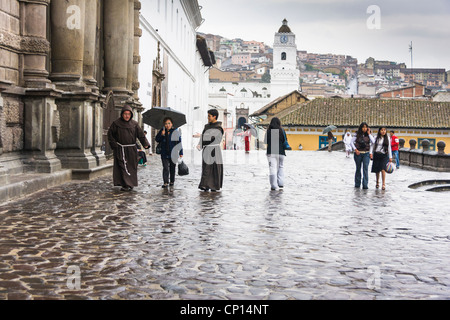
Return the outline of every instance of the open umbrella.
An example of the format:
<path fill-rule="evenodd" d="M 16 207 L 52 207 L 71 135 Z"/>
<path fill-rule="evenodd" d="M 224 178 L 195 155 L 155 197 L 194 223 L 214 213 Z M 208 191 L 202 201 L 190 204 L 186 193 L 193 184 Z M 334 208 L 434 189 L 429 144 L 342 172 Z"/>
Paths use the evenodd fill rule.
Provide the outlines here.
<path fill-rule="evenodd" d="M 329 125 L 331 126 L 327 126 L 323 131 L 323 134 L 327 133 L 337 128 L 337 127 L 333 125 Z"/>
<path fill-rule="evenodd" d="M 163 121 L 166 117 L 172 118 L 173 128 L 177 128 L 182 126 L 182 125 L 186 124 L 186 115 L 169 107 L 154 107 L 142 114 L 144 123 L 147 124 L 156 129 L 160 129 L 164 126 Z"/>
<path fill-rule="evenodd" d="M 257 133 L 256 129 L 253 124 L 247 123 L 245 123 L 244 126 L 247 126 L 250 130 L 251 134 L 256 137 L 257 137 Z"/>

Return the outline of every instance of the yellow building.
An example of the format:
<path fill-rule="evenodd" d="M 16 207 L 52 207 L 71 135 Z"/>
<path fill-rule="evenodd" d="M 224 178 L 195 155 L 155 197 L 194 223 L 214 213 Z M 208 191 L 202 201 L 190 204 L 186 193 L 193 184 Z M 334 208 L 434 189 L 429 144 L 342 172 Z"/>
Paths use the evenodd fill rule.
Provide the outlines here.
<path fill-rule="evenodd" d="M 450 151 L 450 102 L 437 102 L 418 100 L 354 99 L 322 98 L 291 106 L 261 122 L 262 126 L 267 126 L 273 116 L 279 117 L 286 131 L 289 143 L 293 150 L 298 150 L 300 143 L 304 150 L 316 150 L 327 145 L 327 135 L 321 133 L 327 125 L 334 125 L 338 128 L 332 132 L 337 141 L 341 141 L 346 130 L 353 133 L 357 130 L 361 122 L 367 122 L 375 135 L 380 126 L 386 126 L 389 130 L 394 130 L 396 137 L 406 139 L 405 147 L 409 147 L 409 140 L 414 139 L 420 144 L 423 139 L 427 139 L 431 142 L 430 149 L 435 151 L 437 142 L 442 141 L 446 143 L 446 152 Z"/>

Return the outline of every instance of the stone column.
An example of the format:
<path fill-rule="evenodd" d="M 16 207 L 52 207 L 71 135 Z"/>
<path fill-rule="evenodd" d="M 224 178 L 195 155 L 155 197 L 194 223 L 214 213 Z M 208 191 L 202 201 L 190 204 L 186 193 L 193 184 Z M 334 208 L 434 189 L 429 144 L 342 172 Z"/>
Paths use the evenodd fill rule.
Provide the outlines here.
<path fill-rule="evenodd" d="M 92 88 L 97 85 L 95 78 L 95 62 L 97 42 L 97 16 L 98 0 L 86 0 L 85 15 L 85 30 L 84 45 L 83 68 L 83 79 L 85 83 L 97 92 L 98 88 Z"/>
<path fill-rule="evenodd" d="M 113 91 L 115 95 L 127 95 L 128 60 L 129 48 L 129 9 L 130 7 L 129 0 L 109 0 L 104 2 L 104 57 L 105 61 L 104 72 L 104 92 Z"/>
<path fill-rule="evenodd" d="M 123 0 L 128 2 L 128 35 L 127 39 L 128 43 L 127 66 L 127 89 L 131 94 L 132 88 L 134 69 L 133 59 L 134 49 L 134 0 Z"/>
<path fill-rule="evenodd" d="M 85 0 L 67 0 L 63 1 L 51 1 L 51 30 L 52 52 L 52 65 L 51 80 L 59 82 L 58 87 L 62 87 L 66 89 L 70 89 L 74 82 L 79 84 L 83 73 L 83 64 L 85 36 Z"/>
<path fill-rule="evenodd" d="M 47 58 L 50 51 L 50 44 L 47 39 L 47 23 L 48 19 L 47 12 L 50 0 L 20 0 L 21 24 L 21 51 L 23 55 L 23 78 L 26 88 L 23 99 L 24 107 L 24 149 L 26 158 L 23 162 L 25 171 L 32 171 L 46 173 L 51 173 L 61 169 L 61 163 L 54 153 L 59 136 L 60 125 L 59 120 L 59 114 L 54 99 L 60 96 L 62 92 L 56 91 L 48 78 L 49 73 L 46 69 Z"/>
<path fill-rule="evenodd" d="M 90 170 L 96 167 L 98 163 L 97 158 L 91 153 L 94 148 L 95 132 L 94 127 L 98 97 L 98 91 L 95 86 L 94 74 L 96 38 L 97 10 L 96 0 L 65 0 L 65 1 L 51 1 L 52 69 L 51 78 L 59 89 L 64 90 L 62 97 L 56 100 L 60 114 L 61 128 L 61 133 L 55 153 L 61 161 L 63 168 L 83 170 Z"/>
<path fill-rule="evenodd" d="M 134 69 L 133 72 L 132 89 L 134 93 L 134 99 L 139 101 L 138 92 L 140 87 L 139 78 L 139 65 L 141 60 L 140 53 L 140 38 L 142 35 L 142 29 L 140 29 L 139 18 L 140 11 L 141 7 L 141 1 L 135 0 L 134 3 L 134 29 L 133 62 Z"/>
<path fill-rule="evenodd" d="M 21 27 L 22 37 L 20 43 L 20 48 L 23 53 L 23 75 L 26 87 L 52 87 L 48 78 L 49 73 L 46 69 L 46 62 L 47 56 L 50 50 L 50 45 L 47 39 L 47 8 L 50 0 L 20 0 L 20 10 L 23 17 L 21 20 Z"/>

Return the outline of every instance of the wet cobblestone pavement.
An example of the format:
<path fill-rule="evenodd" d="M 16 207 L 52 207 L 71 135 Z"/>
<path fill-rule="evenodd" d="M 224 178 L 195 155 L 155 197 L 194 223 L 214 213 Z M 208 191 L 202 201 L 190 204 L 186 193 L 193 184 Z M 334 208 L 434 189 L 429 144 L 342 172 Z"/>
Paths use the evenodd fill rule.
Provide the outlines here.
<path fill-rule="evenodd" d="M 127 194 L 113 187 L 110 175 L 88 182 L 73 182 L 38 193 L 21 200 L 0 204 L 0 299 L 275 299 L 450 299 L 450 220 L 448 192 L 439 193 L 408 189 L 409 184 L 431 179 L 450 179 L 450 174 L 431 172 L 405 167 L 387 176 L 387 191 L 375 190 L 375 174 L 370 175 L 369 190 L 355 189 L 353 185 L 354 162 L 341 152 L 289 152 L 285 162 L 286 178 L 284 190 L 271 191 L 268 179 L 268 165 L 263 151 L 245 154 L 241 151 L 226 151 L 224 189 L 218 193 L 202 192 L 197 189 L 200 176 L 199 152 L 185 155 L 190 171 L 190 176 L 177 177 L 175 188 L 161 189 L 161 165 L 158 156 L 149 157 L 149 166 L 139 168 L 139 187 Z"/>

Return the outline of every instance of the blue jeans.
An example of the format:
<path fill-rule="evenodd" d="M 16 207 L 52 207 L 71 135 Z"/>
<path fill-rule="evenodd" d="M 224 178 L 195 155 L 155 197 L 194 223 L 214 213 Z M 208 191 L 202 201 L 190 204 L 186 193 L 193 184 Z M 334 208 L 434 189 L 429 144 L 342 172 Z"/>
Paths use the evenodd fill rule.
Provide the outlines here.
<path fill-rule="evenodd" d="M 361 184 L 361 167 L 362 165 L 363 173 L 363 181 L 362 179 L 363 188 L 366 189 L 368 188 L 368 184 L 369 174 L 368 169 L 370 161 L 370 156 L 369 152 L 365 153 L 360 153 L 360 155 L 356 155 L 356 152 L 354 155 L 354 160 L 356 165 L 355 180 L 355 187 L 359 188 Z"/>
<path fill-rule="evenodd" d="M 399 151 L 397 150 L 393 151 L 392 150 L 392 154 L 396 161 L 396 166 L 398 169 L 400 165 L 399 156 Z"/>

